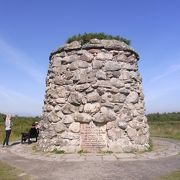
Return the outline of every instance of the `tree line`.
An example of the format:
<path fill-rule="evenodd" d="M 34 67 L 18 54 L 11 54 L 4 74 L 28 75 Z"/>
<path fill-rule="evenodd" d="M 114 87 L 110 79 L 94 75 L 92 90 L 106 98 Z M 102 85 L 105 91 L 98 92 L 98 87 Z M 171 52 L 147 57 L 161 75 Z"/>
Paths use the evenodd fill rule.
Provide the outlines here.
<path fill-rule="evenodd" d="M 148 119 L 148 121 L 180 121 L 180 112 L 174 112 L 168 113 L 164 112 L 166 113 L 154 113 L 148 114 L 146 115 Z M 40 118 L 38 116 L 34 117 L 29 117 L 17 116 L 13 116 L 13 118 L 14 120 L 19 122 L 26 121 L 30 121 L 32 122 L 39 121 Z M 3 119 L 4 114 L 0 113 L 0 122 L 1 124 L 4 120 Z"/>
<path fill-rule="evenodd" d="M 154 113 L 148 114 L 146 115 L 148 119 L 148 121 L 180 121 L 180 112 L 173 112 L 169 113 Z"/>

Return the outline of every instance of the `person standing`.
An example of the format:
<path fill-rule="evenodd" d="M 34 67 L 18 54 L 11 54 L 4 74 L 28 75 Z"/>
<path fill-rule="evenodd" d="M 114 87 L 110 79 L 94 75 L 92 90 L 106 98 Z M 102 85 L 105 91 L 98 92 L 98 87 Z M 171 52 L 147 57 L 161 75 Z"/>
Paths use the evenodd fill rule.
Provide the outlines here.
<path fill-rule="evenodd" d="M 5 122 L 5 131 L 6 135 L 4 140 L 3 143 L 3 148 L 6 144 L 7 147 L 9 144 L 9 140 L 11 132 L 12 122 L 11 115 L 6 115 Z"/>

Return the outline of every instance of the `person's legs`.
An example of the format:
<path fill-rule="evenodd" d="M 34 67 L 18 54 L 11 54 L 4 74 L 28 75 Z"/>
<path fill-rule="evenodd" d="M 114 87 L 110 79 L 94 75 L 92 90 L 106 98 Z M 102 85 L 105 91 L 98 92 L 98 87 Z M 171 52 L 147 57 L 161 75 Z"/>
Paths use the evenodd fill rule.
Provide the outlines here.
<path fill-rule="evenodd" d="M 11 130 L 6 130 L 6 136 L 4 140 L 3 145 L 6 145 L 4 144 L 8 145 L 9 143 L 9 139 L 11 132 Z"/>
<path fill-rule="evenodd" d="M 3 142 L 3 146 L 4 146 L 7 140 L 6 141 L 7 137 L 7 131 L 6 129 L 6 134 Z"/>

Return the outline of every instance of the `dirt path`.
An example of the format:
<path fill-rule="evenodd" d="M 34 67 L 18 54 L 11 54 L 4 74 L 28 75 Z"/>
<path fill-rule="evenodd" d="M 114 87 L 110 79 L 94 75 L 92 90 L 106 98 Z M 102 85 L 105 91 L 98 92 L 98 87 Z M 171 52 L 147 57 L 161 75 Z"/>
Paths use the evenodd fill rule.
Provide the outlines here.
<path fill-rule="evenodd" d="M 154 142 L 156 145 L 156 149 L 155 151 L 143 154 L 134 155 L 130 153 L 121 155 L 120 154 L 106 155 L 96 155 L 92 154 L 78 155 L 60 155 L 36 153 L 32 152 L 31 148 L 30 146 L 18 144 L 6 149 L 2 148 L 0 150 L 0 160 L 6 162 L 23 170 L 28 174 L 32 176 L 32 179 L 45 180 L 92 180 L 120 180 L 118 179 L 127 180 L 151 180 L 156 178 L 162 175 L 176 170 L 180 170 L 180 141 L 177 141 L 165 139 L 155 139 Z"/>

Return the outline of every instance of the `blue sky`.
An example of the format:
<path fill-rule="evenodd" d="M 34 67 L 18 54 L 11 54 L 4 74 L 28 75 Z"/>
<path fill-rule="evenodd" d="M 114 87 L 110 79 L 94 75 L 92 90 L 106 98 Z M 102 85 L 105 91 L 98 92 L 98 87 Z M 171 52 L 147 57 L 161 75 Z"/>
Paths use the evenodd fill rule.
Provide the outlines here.
<path fill-rule="evenodd" d="M 180 0 L 151 0 L 147 1 L 143 0 L 74 0 L 31 0 L 27 1 L 23 0 L 0 0 L 0 112 L 22 115 L 41 115 L 45 91 L 45 80 L 47 72 L 50 52 L 55 49 L 64 44 L 67 38 L 75 34 L 87 32 L 103 32 L 114 35 L 119 35 L 131 40 L 132 46 L 140 55 L 139 68 L 143 81 L 146 110 L 147 113 L 180 111 L 180 13 L 179 9 L 180 5 Z"/>

